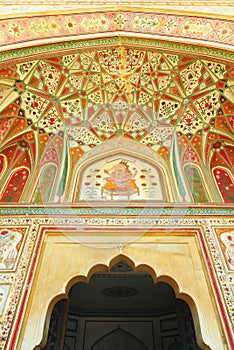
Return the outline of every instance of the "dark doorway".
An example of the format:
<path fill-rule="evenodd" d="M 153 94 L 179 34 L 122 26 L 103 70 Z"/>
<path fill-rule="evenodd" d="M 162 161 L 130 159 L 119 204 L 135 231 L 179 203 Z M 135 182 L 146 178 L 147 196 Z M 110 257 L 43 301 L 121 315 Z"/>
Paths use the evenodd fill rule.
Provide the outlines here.
<path fill-rule="evenodd" d="M 81 282 L 73 285 L 69 293 L 69 300 L 61 300 L 55 306 L 51 318 L 47 343 L 43 350 L 196 350 L 200 349 L 196 341 L 193 320 L 189 307 L 184 301 L 175 298 L 174 290 L 167 283 L 161 282 L 154 284 L 151 276 L 145 272 L 133 272 L 129 265 L 124 262 L 119 262 L 109 272 L 97 273 L 93 275 L 88 284 Z"/>

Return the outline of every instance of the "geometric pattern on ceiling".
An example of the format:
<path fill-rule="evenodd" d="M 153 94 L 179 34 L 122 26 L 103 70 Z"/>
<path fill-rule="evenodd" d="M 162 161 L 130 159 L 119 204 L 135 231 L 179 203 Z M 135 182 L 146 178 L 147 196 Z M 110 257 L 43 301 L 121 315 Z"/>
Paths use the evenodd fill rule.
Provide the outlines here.
<path fill-rule="evenodd" d="M 201 143 L 205 146 L 208 154 L 226 147 L 231 148 L 233 140 L 234 118 L 234 64 L 218 62 L 203 58 L 160 51 L 120 47 L 116 49 L 93 50 L 75 54 L 67 54 L 60 56 L 50 56 L 44 59 L 33 60 L 26 62 L 13 64 L 0 69 L 1 85 L 0 107 L 1 127 L 1 146 L 23 139 L 27 143 L 34 142 L 36 138 L 42 139 L 45 134 L 49 139 L 66 134 L 71 148 L 78 147 L 84 152 L 110 138 L 120 135 L 134 139 L 157 150 L 163 145 L 168 148 L 174 129 L 184 142 L 195 146 Z M 223 161 L 230 165 L 233 160 L 223 154 Z M 201 156 L 202 147 L 196 151 Z M 201 141 L 207 141 L 206 145 Z"/>
<path fill-rule="evenodd" d="M 126 137 L 150 148 L 169 165 L 173 141 L 176 137 L 178 145 L 178 160 L 183 163 L 196 163 L 202 166 L 207 166 L 211 169 L 217 166 L 222 166 L 232 171 L 234 163 L 233 142 L 234 118 L 234 64 L 230 61 L 214 59 L 204 56 L 167 50 L 120 45 L 116 48 L 88 49 L 60 54 L 56 53 L 22 61 L 12 61 L 0 68 L 0 153 L 4 155 L 8 165 L 13 169 L 23 165 L 32 170 L 48 162 L 59 163 L 66 145 L 69 161 L 74 165 L 84 153 L 105 141 L 117 137 Z"/>

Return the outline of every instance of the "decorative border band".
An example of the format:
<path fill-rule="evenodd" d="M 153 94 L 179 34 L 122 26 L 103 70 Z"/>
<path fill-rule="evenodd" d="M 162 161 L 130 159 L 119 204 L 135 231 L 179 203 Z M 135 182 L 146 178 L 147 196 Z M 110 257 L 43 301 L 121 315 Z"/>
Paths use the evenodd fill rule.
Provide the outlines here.
<path fill-rule="evenodd" d="M 180 14 L 172 13 L 169 14 L 163 11 L 157 12 L 130 9 L 120 10 L 103 9 L 98 11 L 92 10 L 79 13 L 75 12 L 65 13 L 53 13 L 29 14 L 21 17 L 5 15 L 0 17 L 0 47 L 3 46 L 5 50 L 12 45 L 19 44 L 24 47 L 26 43 L 38 40 L 43 40 L 45 45 L 47 39 L 75 40 L 76 37 L 88 36 L 95 34 L 109 36 L 109 33 L 115 33 L 119 31 L 135 35 L 135 33 L 156 36 L 165 37 L 172 40 L 183 39 L 191 40 L 192 45 L 196 40 L 203 42 L 204 47 L 208 42 L 216 46 L 218 44 L 234 46 L 234 21 L 230 18 L 216 18 L 212 16 L 197 14 L 192 15 L 187 13 Z"/>
<path fill-rule="evenodd" d="M 160 40 L 145 39 L 126 37 L 120 35 L 113 37 L 96 39 L 73 41 L 63 42 L 54 44 L 31 47 L 20 49 L 7 51 L 0 53 L 0 63 L 8 60 L 17 59 L 28 57 L 32 58 L 33 56 L 37 56 L 37 59 L 39 54 L 53 54 L 56 50 L 56 54 L 59 52 L 64 52 L 69 50 L 69 52 L 78 50 L 82 49 L 101 48 L 111 46 L 124 46 L 122 45 L 130 46 L 147 47 L 150 49 L 155 49 L 159 48 L 161 49 L 176 52 L 182 51 L 191 54 L 196 54 L 204 56 L 225 59 L 234 60 L 234 52 L 223 50 L 215 49 L 210 47 L 198 46 L 176 42 Z"/>
<path fill-rule="evenodd" d="M 109 206 L 99 206 L 95 205 L 92 207 L 68 206 L 45 206 L 41 207 L 32 205 L 19 206 L 0 206 L 0 216 L 9 215 L 13 216 L 16 215 L 45 215 L 64 216 L 68 215 L 91 216 L 101 216 L 105 215 L 122 216 L 160 216 L 202 216 L 229 216 L 234 217 L 234 205 L 226 206 L 208 206 L 194 207 L 190 206 L 164 205 L 161 206 L 153 207 L 147 205 L 139 207 L 132 207 L 128 206 L 124 207 L 120 206 L 119 207 L 115 206 L 107 207 Z"/>

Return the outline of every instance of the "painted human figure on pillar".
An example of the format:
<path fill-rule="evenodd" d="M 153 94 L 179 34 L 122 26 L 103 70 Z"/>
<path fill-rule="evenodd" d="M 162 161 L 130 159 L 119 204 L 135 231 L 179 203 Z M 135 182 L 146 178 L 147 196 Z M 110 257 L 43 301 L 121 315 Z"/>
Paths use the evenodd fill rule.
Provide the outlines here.
<path fill-rule="evenodd" d="M 221 234 L 221 241 L 224 243 L 225 247 L 225 255 L 228 265 L 228 266 L 230 270 L 234 270 L 234 231 L 230 231 L 232 232 L 228 232 Z"/>
<path fill-rule="evenodd" d="M 22 233 L 8 229 L 3 228 L 5 229 L 0 229 L 0 270 L 10 270 L 14 268 L 19 253 L 19 249 L 23 237 Z"/>

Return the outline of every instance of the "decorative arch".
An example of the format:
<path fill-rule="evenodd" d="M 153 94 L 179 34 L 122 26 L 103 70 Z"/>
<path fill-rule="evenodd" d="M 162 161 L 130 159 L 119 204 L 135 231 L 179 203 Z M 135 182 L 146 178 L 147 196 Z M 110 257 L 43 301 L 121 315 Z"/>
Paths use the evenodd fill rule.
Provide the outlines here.
<path fill-rule="evenodd" d="M 174 291 L 175 297 L 180 299 L 186 302 L 191 311 L 194 324 L 197 341 L 199 346 L 206 350 L 211 350 L 210 347 L 205 344 L 202 337 L 199 318 L 196 305 L 193 299 L 189 294 L 181 292 L 178 284 L 176 280 L 169 276 L 164 275 L 160 276 L 157 276 L 156 271 L 150 266 L 146 264 L 142 264 L 136 265 L 132 259 L 127 256 L 123 254 L 119 254 L 110 260 L 109 266 L 102 264 L 97 264 L 91 267 L 86 276 L 82 275 L 76 276 L 69 280 L 65 288 L 65 293 L 56 296 L 50 303 L 48 307 L 44 325 L 43 335 L 42 340 L 39 346 L 35 347 L 34 350 L 39 350 L 46 345 L 47 338 L 49 327 L 50 319 L 53 309 L 58 301 L 60 301 L 63 299 L 68 299 L 68 295 L 70 290 L 72 286 L 79 282 L 88 283 L 93 275 L 98 272 L 108 272 L 119 262 L 123 262 L 127 264 L 132 268 L 133 272 L 147 272 L 152 278 L 154 283 L 163 282 L 169 285 L 172 289 Z M 91 349 L 96 350 L 95 347 Z"/>
<path fill-rule="evenodd" d="M 199 203 L 206 203 L 210 201 L 204 181 L 202 177 L 200 169 L 198 165 L 191 164 L 187 164 L 185 165 L 184 166 L 184 172 L 193 198 L 194 202 Z"/>
<path fill-rule="evenodd" d="M 116 345 L 115 350 L 120 350 L 124 349 L 124 345 L 129 347 L 129 349 L 140 350 L 146 350 L 148 349 L 144 343 L 142 341 L 132 334 L 120 328 L 118 328 L 101 337 L 96 343 L 94 343 L 90 350 L 104 350 L 113 349 L 113 344 L 115 344 Z M 112 349 L 111 347 L 112 344 Z"/>
<path fill-rule="evenodd" d="M 182 122 L 176 125 L 179 127 L 179 132 L 184 133 L 188 139 L 193 138 L 192 132 L 197 133 L 199 138 L 200 146 L 197 141 L 197 148 L 200 154 L 207 152 L 207 159 L 209 159 L 209 145 L 206 141 L 207 129 L 213 129 L 220 130 L 215 121 L 216 117 L 212 118 L 207 114 L 215 110 L 214 105 L 221 105 L 217 113 L 220 113 L 227 122 L 230 117 L 233 106 L 233 98 L 230 98 L 230 83 L 220 69 L 218 78 L 215 73 L 216 67 L 220 61 L 223 70 L 228 65 L 233 66 L 233 45 L 230 44 L 233 37 L 229 36 L 225 28 L 231 28 L 232 24 L 231 20 L 222 16 L 211 16 L 206 14 L 202 15 L 197 13 L 191 14 L 181 12 L 176 15 L 176 11 L 172 11 L 175 18 L 175 27 L 170 21 L 167 13 L 162 10 L 159 13 L 154 9 L 148 13 L 146 9 L 141 13 L 137 13 L 129 10 L 125 12 L 118 8 L 117 10 L 111 9 L 113 15 L 112 20 L 113 32 L 108 31 L 110 27 L 100 26 L 83 26 L 86 32 L 81 32 L 79 24 L 71 29 L 76 32 L 69 31 L 70 23 L 65 21 L 74 16 L 75 22 L 80 23 L 87 14 L 83 9 L 80 13 L 67 13 L 63 15 L 53 14 L 42 15 L 38 14 L 30 15 L 24 18 L 19 18 L 22 16 L 12 16 L 12 18 L 2 16 L 1 20 L 4 24 L 5 30 L 1 32 L 3 45 L 1 57 L 2 57 L 5 72 L 9 69 L 10 73 L 14 77 L 15 70 L 10 67 L 17 63 L 22 62 L 30 65 L 29 59 L 33 60 L 37 57 L 50 61 L 50 56 L 56 65 L 57 53 L 64 51 L 66 55 L 76 53 L 75 46 L 81 51 L 85 51 L 85 39 L 91 39 L 97 47 L 110 47 L 110 42 L 113 48 L 124 42 L 131 47 L 135 45 L 133 43 L 134 37 L 147 39 L 144 44 L 139 42 L 136 46 L 148 45 L 154 48 L 162 48 L 163 50 L 173 54 L 173 50 L 179 50 L 179 42 L 186 43 L 180 46 L 180 50 L 184 53 L 185 59 L 188 63 L 191 57 L 190 52 L 200 59 L 198 60 L 213 61 L 214 62 L 204 63 L 206 72 L 199 77 L 199 85 L 195 86 L 196 77 L 192 76 L 190 85 L 188 78 L 190 74 L 188 70 L 184 70 L 184 81 L 188 80 L 187 88 L 188 92 L 182 99 L 176 88 L 177 85 L 171 86 L 170 92 L 172 96 L 181 99 L 182 103 L 178 115 Z M 43 21 L 50 23 L 57 19 L 61 20 L 60 25 L 63 34 L 55 30 L 47 31 L 37 31 L 29 33 L 30 23 L 37 26 Z M 193 95 L 189 93 L 193 87 L 195 93 L 193 105 L 194 103 L 198 110 L 198 124 L 196 126 L 197 118 L 194 118 L 194 124 L 187 118 L 180 117 L 186 113 L 189 117 L 190 111 L 185 111 L 191 100 L 184 97 Z M 39 129 L 37 125 L 27 112 L 24 118 L 23 114 L 27 111 L 24 109 L 19 112 L 22 117 L 21 119 L 28 128 L 34 128 L 36 135 Z M 25 79 L 24 76 L 16 87 L 20 93 L 14 91 L 13 98 L 17 94 L 20 100 L 26 94 L 20 90 Z M 98 22 L 103 14 L 110 17 L 110 13 L 106 13 L 102 8 L 101 14 L 95 11 L 94 17 Z M 50 121 L 52 124 L 56 109 L 55 107 L 50 115 L 45 115 L 45 122 Z M 167 106 L 173 107 L 173 100 L 167 95 L 164 100 Z M 177 122 L 173 117 L 173 114 L 169 113 L 169 117 L 166 121 L 172 124 Z M 6 31 L 10 29 L 18 31 L 19 35 L 11 35 Z M 61 92 L 63 92 L 63 102 L 66 98 L 67 90 L 60 88 Z M 155 105 L 162 103 L 155 93 Z M 227 69 L 227 75 L 230 74 L 230 80 L 233 76 L 233 70 Z M 114 40 L 118 33 L 123 33 L 124 41 L 121 36 L 116 40 Z M 32 103 L 36 106 L 40 102 L 38 98 Z M 54 100 L 56 107 L 60 104 L 56 97 Z M 137 15 L 140 22 L 136 22 L 134 27 L 134 20 Z M 211 86 L 215 86 L 215 93 L 212 97 L 212 90 Z M 178 83 L 180 83 L 180 74 L 176 74 Z M 104 39 L 95 41 L 94 39 L 101 36 Z M 94 46 L 89 41 L 89 51 Z M 215 83 L 209 77 L 216 76 Z M 57 114 L 56 120 L 59 126 L 60 121 Z M 208 29 L 207 33 L 200 29 L 201 25 L 203 29 Z M 37 81 L 32 79 L 32 82 L 36 87 Z M 16 128 L 9 128 L 11 132 L 15 132 Z M 230 131 L 227 127 L 225 132 L 230 135 Z M 93 15 L 89 13 L 88 18 L 92 19 Z M 58 127 L 55 133 L 62 131 Z M 131 14 L 131 21 L 126 17 Z M 224 317 L 227 313 L 219 312 Z M 202 122 L 202 130 L 198 129 Z M 79 152 L 82 153 L 81 147 L 78 147 Z M 65 46 L 70 41 L 70 47 Z M 81 39 L 78 44 L 74 41 Z M 154 73 L 158 74 L 157 69 L 155 69 Z M 214 143 L 215 148 L 220 146 Z M 124 20 L 117 21 L 119 17 Z M 61 69 L 61 74 L 66 72 Z M 183 22 L 183 26 L 177 24 Z M 105 40 L 109 36 L 110 41 Z M 194 27 L 197 29 L 192 33 Z M 27 66 L 29 70 L 34 69 Z M 14 83 L 10 85 L 13 89 Z M 45 83 L 42 88 L 47 87 Z M 228 36 L 223 35 L 224 31 Z M 215 101 L 212 107 L 212 100 Z M 5 40 L 5 36 L 10 40 Z M 223 96 L 229 94 L 227 98 Z M 203 103 L 204 96 L 206 102 Z M 8 110 L 12 110 L 11 105 Z M 160 22 L 163 18 L 164 23 Z M 159 23 L 158 28 L 155 24 Z M 131 92 L 128 89 L 130 97 Z M 47 125 L 48 130 L 51 127 Z M 155 39 L 150 42 L 151 38 Z M 64 26 L 65 22 L 68 26 Z M 52 44 L 49 48 L 48 44 Z M 60 87 L 64 85 L 60 83 Z M 22 107 L 22 103 L 18 106 Z M 170 171 L 168 175 L 170 179 Z"/>
<path fill-rule="evenodd" d="M 68 33 L 70 40 L 76 40 L 85 37 L 91 38 L 98 36 L 116 36 L 119 30 L 126 35 L 137 35 L 141 37 L 149 37 L 154 35 L 163 40 L 166 36 L 170 39 L 174 35 L 185 43 L 198 44 L 202 42 L 204 46 L 219 48 L 230 49 L 231 44 L 230 35 L 224 36 L 220 34 L 220 26 L 216 24 L 217 19 L 221 19 L 225 26 L 232 25 L 231 19 L 217 14 L 215 18 L 204 13 L 198 12 L 189 12 L 183 8 L 171 10 L 161 8 L 157 9 L 148 7 L 140 10 L 130 6 L 126 9 L 118 1 L 116 5 L 114 1 L 110 4 L 114 4 L 113 8 L 99 9 L 95 9 L 95 16 L 91 19 L 86 19 L 87 13 L 90 14 L 90 8 L 86 9 L 81 5 L 77 4 L 75 8 L 64 14 L 59 10 L 60 20 L 63 25 L 57 26 L 56 30 L 50 32 L 50 36 L 45 32 L 30 32 L 30 38 L 27 34 L 27 31 L 22 30 L 21 24 L 22 18 L 26 27 L 29 21 L 35 21 L 35 17 L 43 20 L 57 24 L 57 17 L 56 8 L 52 5 L 47 13 L 35 12 L 31 13 L 26 19 L 24 15 L 19 14 L 16 22 L 13 22 L 16 17 L 3 16 L 2 20 L 6 22 L 9 28 L 14 23 L 19 27 L 20 35 L 10 37 L 8 42 L 4 42 L 4 46 L 8 51 L 8 47 L 18 48 L 31 47 L 39 44 L 46 39 L 48 43 L 58 43 L 66 41 Z M 196 29 L 197 21 L 201 16 L 203 20 L 202 27 L 204 31 L 203 36 L 200 31 Z M 191 27 L 187 28 L 188 22 L 195 29 L 191 38 Z M 76 23 L 83 23 L 85 18 L 85 25 L 77 25 Z M 183 18 L 183 25 L 178 26 L 181 22 L 181 18 Z M 168 26 L 168 22 L 173 24 L 173 27 Z M 117 21 L 120 17 L 123 21 Z M 4 31 L 2 35 L 7 35 Z M 65 32 L 63 26 L 67 29 Z M 128 17 L 128 21 L 124 20 Z M 216 3 L 217 6 L 221 3 Z"/>
<path fill-rule="evenodd" d="M 219 192 L 220 192 L 224 202 L 229 203 L 233 203 L 234 201 L 234 182 L 233 177 L 229 170 L 227 168 L 221 167 L 215 167 L 213 170 L 213 175 L 217 185 Z"/>
<path fill-rule="evenodd" d="M 173 184 L 169 180 L 169 170 L 163 162 L 157 155 L 150 151 L 145 146 L 138 144 L 134 141 L 121 139 L 112 141 L 111 140 L 91 151 L 87 155 L 82 158 L 82 162 L 79 162 L 74 173 L 74 179 L 72 195 L 72 201 L 99 199 L 115 199 L 115 198 L 139 200 L 140 197 L 142 200 L 152 199 L 159 202 L 166 202 L 173 201 L 171 188 L 173 188 Z M 120 177 L 119 188 L 117 184 L 118 178 L 115 182 L 115 175 L 119 176 L 115 173 L 118 173 Z M 85 197 L 85 191 L 87 187 L 87 191 L 92 191 L 90 197 Z M 121 192 L 121 185 L 124 190 Z"/>
<path fill-rule="evenodd" d="M 28 168 L 22 167 L 17 169 L 16 169 L 11 173 L 3 190 L 0 197 L 0 202 L 19 202 L 20 199 L 22 195 L 29 176 L 29 172 Z"/>
<path fill-rule="evenodd" d="M 232 127 L 229 121 L 229 112 L 234 104 L 223 97 L 223 86 L 230 84 L 233 74 L 233 63 L 230 51 L 210 49 L 205 45 L 197 45 L 194 39 L 188 38 L 190 44 L 174 43 L 165 32 L 164 40 L 160 40 L 139 26 L 137 31 L 142 31 L 143 38 L 136 37 L 135 32 L 130 33 L 123 29 L 121 36 L 110 32 L 104 37 L 91 41 L 91 33 L 87 32 L 80 42 L 79 30 L 73 41 L 59 42 L 60 36 L 52 37 L 46 42 L 52 45 L 35 45 L 39 42 L 34 41 L 34 47 L 14 51 L 14 55 L 9 51 L 1 56 L 7 69 L 1 73 L 7 89 L 15 84 L 20 98 L 15 99 L 15 92 L 10 94 L 1 114 L 7 116 L 12 104 L 17 104 L 15 119 L 22 129 L 27 128 L 29 138 L 40 139 L 39 135 L 46 135 L 52 139 L 67 137 L 69 166 L 75 168 L 77 158 L 103 143 L 112 138 L 133 139 L 137 148 L 143 145 L 154 151 L 156 158 L 162 158 L 162 163 L 168 167 L 167 176 L 173 183 L 173 197 L 177 201 L 183 200 L 190 201 L 185 187 L 182 183 L 178 169 L 174 168 L 174 180 L 171 174 L 174 155 L 171 151 L 172 134 L 176 134 L 181 145 L 185 142 L 192 144 L 202 162 L 209 159 L 211 139 L 216 135 L 210 135 L 209 128 L 204 126 L 211 124 L 212 128 L 217 127 L 218 114 L 222 112 L 222 118 L 228 126 L 224 130 L 230 141 L 232 137 Z M 74 186 L 66 192 L 65 200 L 73 201 Z M 15 135 L 16 123 L 9 126 L 9 135 L 12 140 Z M 22 149 L 32 147 L 25 140 L 19 144 Z M 22 40 L 18 47 L 32 44 L 33 40 L 29 42 Z M 34 145 L 29 153 L 29 157 L 34 158 L 33 154 L 36 149 Z M 58 196 L 62 201 L 65 192 L 63 187 Z M 220 147 L 220 141 L 212 143 L 216 150 Z M 35 117 L 39 108 L 41 117 Z M 147 19 L 148 25 L 152 26 L 152 21 Z M 157 18 L 159 14 L 154 13 L 152 18 Z M 37 54 L 38 60 L 32 60 Z M 213 84 L 213 76 L 217 83 Z M 206 100 L 214 101 L 206 104 Z M 114 53 L 115 60 L 111 61 Z M 49 103 L 50 96 L 54 96 Z M 98 27 L 94 32 L 98 33 Z M 54 85 L 50 85 L 53 79 Z"/>
<path fill-rule="evenodd" d="M 4 173 L 6 168 L 7 168 L 7 160 L 5 155 L 1 154 L 0 155 L 0 178 L 2 177 L 3 173 Z"/>
<path fill-rule="evenodd" d="M 54 186 L 57 170 L 57 166 L 54 164 L 47 164 L 42 167 L 42 168 L 39 174 L 36 188 L 33 197 L 33 201 L 37 203 L 42 203 L 49 202 L 51 198 L 51 196 L 53 189 L 53 184 Z"/>

